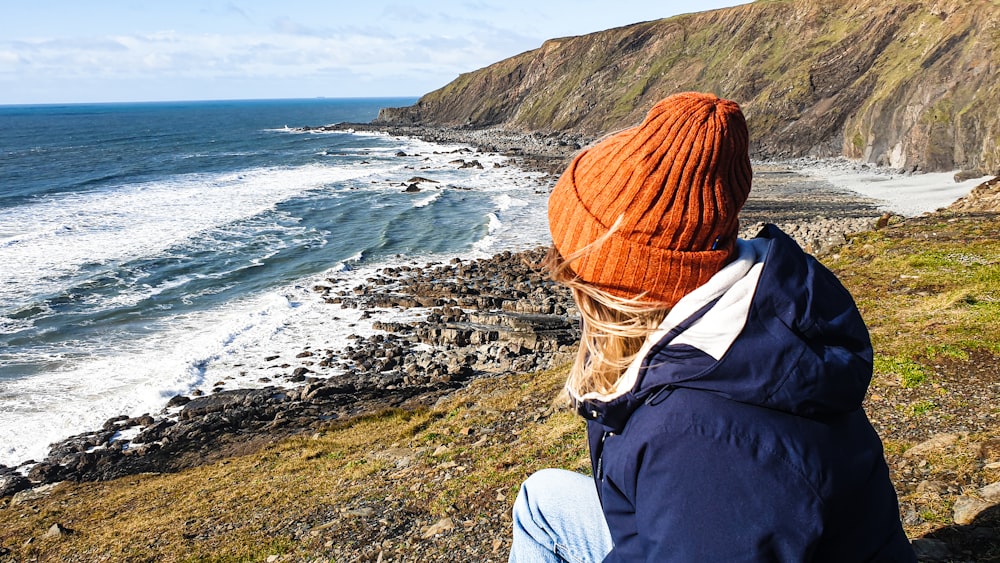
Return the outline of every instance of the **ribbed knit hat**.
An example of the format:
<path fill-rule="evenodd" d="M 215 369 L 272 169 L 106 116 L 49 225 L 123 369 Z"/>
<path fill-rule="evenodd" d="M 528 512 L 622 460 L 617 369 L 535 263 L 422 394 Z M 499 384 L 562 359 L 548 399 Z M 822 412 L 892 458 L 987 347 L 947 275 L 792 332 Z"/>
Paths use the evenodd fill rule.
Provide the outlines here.
<path fill-rule="evenodd" d="M 734 252 L 738 229 L 738 214 L 750 192 L 752 173 L 748 153 L 748 133 L 744 117 L 737 103 L 708 94 L 681 92 L 657 103 L 639 126 L 618 133 L 579 153 L 559 179 L 549 199 L 549 225 L 555 247 L 566 258 L 601 238 L 620 220 L 617 230 L 601 244 L 570 264 L 572 271 L 584 281 L 620 297 L 641 299 L 670 307 L 725 266 Z"/>

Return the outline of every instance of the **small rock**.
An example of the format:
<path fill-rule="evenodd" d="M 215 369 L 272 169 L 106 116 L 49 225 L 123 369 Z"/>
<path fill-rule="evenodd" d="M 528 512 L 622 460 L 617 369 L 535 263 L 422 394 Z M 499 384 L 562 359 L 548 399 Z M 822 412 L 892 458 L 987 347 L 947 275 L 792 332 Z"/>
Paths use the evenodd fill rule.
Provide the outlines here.
<path fill-rule="evenodd" d="M 13 495 L 30 488 L 31 484 L 30 480 L 20 474 L 13 471 L 0 473 L 0 498 Z"/>
<path fill-rule="evenodd" d="M 969 180 L 979 178 L 983 176 L 981 172 L 977 170 L 961 170 L 955 174 L 953 178 L 954 182 L 959 183 Z"/>
<path fill-rule="evenodd" d="M 923 455 L 932 452 L 942 450 L 954 444 L 960 438 L 960 434 L 940 434 L 929 439 L 921 443 L 916 445 L 904 452 L 904 457 L 911 457 Z"/>
<path fill-rule="evenodd" d="M 51 483 L 25 490 L 24 490 L 15 494 L 10 501 L 11 506 L 15 506 L 43 498 L 50 494 L 52 490 L 58 483 Z"/>
<path fill-rule="evenodd" d="M 979 492 L 980 496 L 985 500 L 992 503 L 1000 503 L 1000 481 L 983 487 Z"/>
<path fill-rule="evenodd" d="M 424 530 L 422 535 L 423 539 L 429 539 L 435 536 L 454 529 L 455 527 L 453 520 L 449 517 L 447 517 L 428 527 Z"/>
<path fill-rule="evenodd" d="M 58 523 L 54 523 L 44 535 L 43 538 L 58 538 L 72 533 L 72 530 L 64 527 Z"/>
<path fill-rule="evenodd" d="M 971 496 L 963 495 L 956 499 L 953 509 L 953 519 L 956 524 L 963 525 L 968 525 L 972 523 L 980 513 L 993 506 L 991 503 Z"/>
<path fill-rule="evenodd" d="M 947 488 L 944 484 L 938 481 L 924 481 L 919 483 L 916 489 L 917 493 L 926 496 L 939 496 Z"/>
<path fill-rule="evenodd" d="M 317 534 L 335 527 L 341 522 L 337 519 L 317 526 L 313 528 L 310 532 L 311 535 L 317 535 Z"/>
<path fill-rule="evenodd" d="M 169 408 L 172 407 L 182 406 L 190 402 L 191 400 L 190 398 L 182 395 L 175 395 L 168 401 L 166 406 Z"/>
<path fill-rule="evenodd" d="M 446 453 L 451 450 L 446 445 L 442 445 L 435 449 L 435 451 L 431 454 L 434 456 L 440 456 Z"/>
<path fill-rule="evenodd" d="M 915 526 L 922 524 L 924 521 L 916 511 L 911 507 L 904 512 L 901 516 L 901 520 L 904 525 Z"/>

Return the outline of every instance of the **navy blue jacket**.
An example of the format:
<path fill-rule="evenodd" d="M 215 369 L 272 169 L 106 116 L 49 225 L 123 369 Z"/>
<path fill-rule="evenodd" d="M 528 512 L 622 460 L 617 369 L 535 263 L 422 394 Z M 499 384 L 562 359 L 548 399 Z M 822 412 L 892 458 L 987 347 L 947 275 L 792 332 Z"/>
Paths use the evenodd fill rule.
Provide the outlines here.
<path fill-rule="evenodd" d="M 899 520 L 897 498 L 888 473 L 881 442 L 861 407 L 872 373 L 872 352 L 868 332 L 853 300 L 834 275 L 771 224 L 755 240 L 764 258 L 754 288 L 744 299 L 741 327 L 716 327 L 734 332 L 733 340 L 717 358 L 684 341 L 683 335 L 694 327 L 704 335 L 711 310 L 727 299 L 714 299 L 677 326 L 648 350 L 632 390 L 609 400 L 586 399 L 577 405 L 587 419 L 594 476 L 615 547 L 605 561 L 698 562 L 776 561 L 795 562 L 916 561 Z"/>

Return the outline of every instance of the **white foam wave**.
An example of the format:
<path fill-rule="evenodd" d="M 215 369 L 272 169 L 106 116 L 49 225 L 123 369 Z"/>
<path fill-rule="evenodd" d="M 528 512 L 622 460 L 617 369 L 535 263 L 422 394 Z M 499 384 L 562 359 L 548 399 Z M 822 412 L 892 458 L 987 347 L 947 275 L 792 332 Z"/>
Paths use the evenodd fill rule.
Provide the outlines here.
<path fill-rule="evenodd" d="M 10 334 L 31 328 L 34 324 L 29 321 L 20 319 L 16 319 L 4 316 L 0 316 L 0 333 L 5 333 Z"/>
<path fill-rule="evenodd" d="M 354 265 L 360 263 L 364 256 L 363 251 L 359 251 L 358 253 L 336 264 L 331 270 L 336 272 L 349 271 L 355 269 Z"/>
<path fill-rule="evenodd" d="M 502 229 L 505 226 L 496 213 L 489 213 L 488 216 L 488 233 L 492 235 Z"/>
<path fill-rule="evenodd" d="M 121 307 L 132 307 L 147 299 L 151 299 L 169 290 L 181 287 L 194 280 L 198 279 L 199 276 L 193 275 L 183 275 L 156 285 L 144 284 L 132 288 L 128 288 L 121 292 L 109 298 L 103 298 L 99 304 L 101 306 L 98 310 L 109 310 Z"/>
<path fill-rule="evenodd" d="M 351 130 L 351 134 L 355 136 L 366 137 L 372 137 L 387 138 L 391 136 L 389 133 L 382 131 L 357 131 Z"/>
<path fill-rule="evenodd" d="M 200 238 L 201 234 L 223 225 L 264 212 L 284 200 L 308 190 L 368 174 L 357 169 L 316 165 L 294 168 L 271 168 L 248 170 L 238 174 L 191 174 L 156 182 L 126 185 L 109 191 L 54 196 L 38 203 L 0 211 L 0 222 L 7 236 L 0 245 L 0 264 L 4 265 L 0 280 L 0 303 L 15 304 L 35 296 L 60 290 L 87 264 L 106 264 L 154 255 L 183 241 Z"/>
<path fill-rule="evenodd" d="M 480 254 L 487 254 L 494 250 L 498 241 L 498 233 L 504 229 L 504 225 L 496 213 L 488 213 L 487 235 L 473 244 L 473 249 Z"/>
<path fill-rule="evenodd" d="M 422 208 L 427 206 L 438 200 L 441 196 L 443 192 L 441 191 L 437 191 L 424 198 L 418 200 L 413 203 L 413 208 Z"/>
<path fill-rule="evenodd" d="M 499 211 L 507 211 L 514 207 L 522 207 L 530 204 L 525 200 L 510 196 L 509 194 L 502 194 L 497 199 L 497 203 Z"/>
<path fill-rule="evenodd" d="M 547 224 L 547 193 L 539 189 L 540 183 L 538 177 L 531 173 L 524 173 L 516 169 L 502 169 L 496 172 L 506 179 L 502 182 L 495 182 L 493 186 L 505 186 L 506 190 L 493 197 L 495 211 L 487 215 L 487 233 L 482 239 L 473 244 L 474 257 L 486 257 L 503 250 L 517 250 L 547 244 L 550 240 Z M 495 187 L 492 191 L 502 191 Z"/>
<path fill-rule="evenodd" d="M 345 309 L 330 316 L 330 306 L 302 284 L 210 310 L 172 317 L 148 337 L 133 342 L 113 343 L 82 358 L 65 357 L 58 349 L 47 352 L 50 368 L 29 378 L 0 381 L 0 464 L 15 466 L 28 459 L 40 460 L 46 455 L 49 445 L 81 430 L 99 428 L 109 418 L 123 414 L 160 413 L 169 397 L 199 389 L 208 393 L 220 383 L 226 388 L 263 387 L 288 372 L 278 365 L 294 362 L 294 354 L 311 344 L 314 349 L 342 347 L 351 333 L 370 334 L 372 329 L 361 320 L 361 311 Z M 14 364 L 21 360 L 39 363 L 37 348 L 30 358 L 4 358 Z M 281 354 L 281 363 L 264 359 L 274 353 Z M 322 369 L 314 366 L 320 376 Z"/>

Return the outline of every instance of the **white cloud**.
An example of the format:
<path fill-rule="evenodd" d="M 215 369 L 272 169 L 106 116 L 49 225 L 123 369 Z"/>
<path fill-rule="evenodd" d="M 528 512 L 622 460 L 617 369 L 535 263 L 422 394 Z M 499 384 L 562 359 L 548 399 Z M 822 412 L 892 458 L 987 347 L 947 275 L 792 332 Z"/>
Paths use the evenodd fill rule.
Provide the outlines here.
<path fill-rule="evenodd" d="M 271 29 L 276 33 L 299 36 L 314 37 L 327 37 L 331 35 L 331 31 L 311 27 L 294 21 L 290 18 L 286 16 L 277 19 L 272 22 Z"/>
<path fill-rule="evenodd" d="M 425 11 L 413 5 L 404 5 L 396 4 L 385 7 L 382 12 L 381 17 L 385 20 L 400 22 L 410 25 L 415 24 L 424 24 L 433 20 L 432 16 Z"/>
<path fill-rule="evenodd" d="M 15 79 L 19 70 L 23 67 L 24 63 L 22 56 L 17 53 L 9 51 L 4 51 L 0 50 L 0 79 Z"/>
<path fill-rule="evenodd" d="M 415 35 L 394 37 L 381 35 L 369 35 L 359 32 L 329 34 L 313 29 L 292 25 L 290 20 L 277 27 L 282 32 L 265 35 L 237 35 L 187 34 L 167 31 L 150 34 L 6 43 L 0 45 L 5 68 L 19 65 L 26 75 L 39 74 L 72 77 L 86 75 L 116 78 L 141 76 L 148 73 L 178 77 L 243 76 L 291 78 L 321 74 L 331 67 L 369 77 L 381 72 L 404 76 L 433 69 L 439 74 L 457 74 L 499 59 L 504 53 L 483 38 L 470 35 L 435 37 Z"/>
<path fill-rule="evenodd" d="M 174 59 L 169 55 L 162 53 L 151 53 L 143 57 L 143 66 L 148 69 L 154 70 L 158 70 L 170 68 L 174 64 Z"/>

